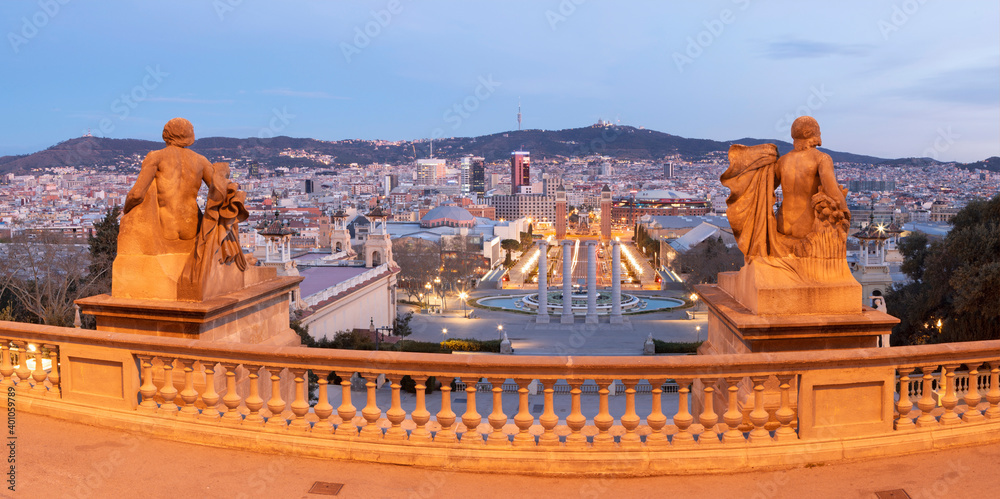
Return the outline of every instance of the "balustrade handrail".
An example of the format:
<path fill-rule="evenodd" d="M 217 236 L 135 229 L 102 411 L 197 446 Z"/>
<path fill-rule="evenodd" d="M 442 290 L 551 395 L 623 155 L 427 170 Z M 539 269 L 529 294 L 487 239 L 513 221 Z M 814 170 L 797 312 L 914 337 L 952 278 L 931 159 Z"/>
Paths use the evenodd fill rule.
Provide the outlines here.
<path fill-rule="evenodd" d="M 440 354 L 382 351 L 363 351 L 223 343 L 164 337 L 158 337 L 0 321 L 0 334 L 10 338 L 34 342 L 56 343 L 65 342 L 126 349 L 137 355 L 169 355 L 221 362 L 255 363 L 295 368 L 394 374 L 418 374 L 431 372 L 440 376 L 467 377 L 471 375 L 548 379 L 645 379 L 664 375 L 696 378 L 710 376 L 746 376 L 766 374 L 799 373 L 817 368 L 823 369 L 861 367 L 936 366 L 945 363 L 980 363 L 996 359 L 1000 353 L 1000 340 L 946 344 L 859 349 L 689 356 L 459 356 Z"/>

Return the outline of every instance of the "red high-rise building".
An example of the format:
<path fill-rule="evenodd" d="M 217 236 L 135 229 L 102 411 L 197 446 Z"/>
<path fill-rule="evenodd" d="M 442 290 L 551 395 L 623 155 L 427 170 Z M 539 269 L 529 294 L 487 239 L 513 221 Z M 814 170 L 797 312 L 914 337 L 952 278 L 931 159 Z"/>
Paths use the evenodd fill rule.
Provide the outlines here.
<path fill-rule="evenodd" d="M 530 177 L 530 153 L 523 151 L 513 151 L 511 159 L 511 194 L 530 193 L 531 184 Z"/>

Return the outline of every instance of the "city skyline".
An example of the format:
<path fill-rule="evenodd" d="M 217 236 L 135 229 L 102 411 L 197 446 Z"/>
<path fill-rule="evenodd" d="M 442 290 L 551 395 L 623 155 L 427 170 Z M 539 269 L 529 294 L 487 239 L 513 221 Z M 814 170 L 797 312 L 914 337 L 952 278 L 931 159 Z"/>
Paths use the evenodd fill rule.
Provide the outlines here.
<path fill-rule="evenodd" d="M 679 6 L 649 3 L 614 5 L 575 1 L 491 4 L 384 2 L 361 4 L 262 5 L 224 0 L 208 4 L 93 6 L 53 3 L 3 4 L 7 44 L 0 52 L 0 61 L 16 76 L 0 83 L 7 100 L 8 119 L 0 127 L 0 155 L 27 154 L 90 131 L 99 137 L 157 139 L 163 122 L 177 115 L 191 119 L 199 136 L 262 137 L 283 135 L 331 140 L 354 138 L 396 140 L 479 135 L 516 130 L 519 101 L 525 129 L 572 129 L 602 119 L 688 137 L 730 141 L 744 137 L 787 140 L 790 117 L 808 113 L 820 120 L 827 148 L 888 158 L 926 156 L 945 161 L 973 162 L 1000 154 L 1000 31 L 995 22 L 1000 10 L 994 2 L 965 3 L 960 10 L 943 3 L 885 2 L 830 5 L 765 5 L 743 0 Z"/>

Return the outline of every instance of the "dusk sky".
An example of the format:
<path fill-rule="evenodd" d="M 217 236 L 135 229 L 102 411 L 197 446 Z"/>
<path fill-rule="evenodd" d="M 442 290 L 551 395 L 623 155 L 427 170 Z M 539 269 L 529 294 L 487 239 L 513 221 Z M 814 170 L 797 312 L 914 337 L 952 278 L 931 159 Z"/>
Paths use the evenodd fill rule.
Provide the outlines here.
<path fill-rule="evenodd" d="M 603 119 L 688 137 L 730 140 L 746 137 L 787 140 L 791 118 L 808 112 L 819 120 L 827 148 L 882 157 L 932 156 L 940 160 L 969 162 L 1000 155 L 1000 9 L 996 0 L 950 2 L 927 0 L 813 2 L 734 0 L 691 2 L 625 2 L 569 0 L 483 2 L 455 1 L 308 2 L 245 0 L 146 2 L 41 1 L 0 3 L 5 44 L 0 49 L 4 119 L 0 123 L 0 155 L 30 153 L 85 133 L 116 138 L 158 139 L 164 122 L 178 115 L 193 121 L 197 136 L 264 137 L 279 135 L 334 140 L 354 138 L 395 140 L 488 134 L 516 129 L 517 100 L 521 100 L 524 128 L 559 129 L 586 126 Z"/>

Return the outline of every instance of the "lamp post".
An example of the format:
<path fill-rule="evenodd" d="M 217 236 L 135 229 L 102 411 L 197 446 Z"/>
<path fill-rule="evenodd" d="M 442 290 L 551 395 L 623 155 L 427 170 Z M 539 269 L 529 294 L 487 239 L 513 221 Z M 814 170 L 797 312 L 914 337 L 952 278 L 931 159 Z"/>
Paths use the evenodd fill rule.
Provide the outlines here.
<path fill-rule="evenodd" d="M 501 339 L 502 339 L 503 333 L 503 326 L 502 324 L 498 324 L 497 328 L 498 330 L 498 338 Z"/>
<path fill-rule="evenodd" d="M 468 294 L 464 292 L 460 292 L 458 296 L 462 302 L 463 306 L 463 314 L 467 319 L 468 317 L 466 305 L 466 299 L 468 298 Z"/>
<path fill-rule="evenodd" d="M 373 318 L 370 318 L 370 322 L 369 329 L 370 334 L 374 336 L 375 342 L 375 350 L 378 351 L 380 346 L 380 339 L 378 334 L 376 334 L 376 329 L 373 322 Z"/>
<path fill-rule="evenodd" d="M 426 308 L 428 315 L 430 312 L 430 300 L 432 287 L 430 282 L 427 282 L 424 287 L 427 291 L 426 290 L 427 300 L 427 304 Z"/>
<path fill-rule="evenodd" d="M 439 313 L 443 311 L 445 307 L 444 296 L 444 291 L 441 286 L 441 282 L 440 277 L 435 277 L 433 282 L 434 282 L 435 291 L 438 295 L 441 301 L 441 308 L 439 309 Z"/>
<path fill-rule="evenodd" d="M 701 328 L 700 325 L 698 326 L 696 326 L 696 334 L 697 332 L 696 342 L 700 341 L 700 332 Z"/>

